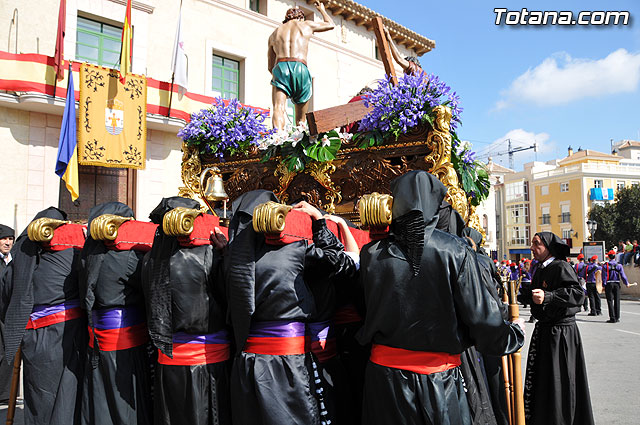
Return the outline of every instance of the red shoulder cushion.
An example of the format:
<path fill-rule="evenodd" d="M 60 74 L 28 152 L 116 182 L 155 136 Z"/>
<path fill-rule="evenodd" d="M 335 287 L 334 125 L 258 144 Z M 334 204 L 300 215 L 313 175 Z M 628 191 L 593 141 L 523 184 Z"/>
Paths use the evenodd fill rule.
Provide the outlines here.
<path fill-rule="evenodd" d="M 119 251 L 134 250 L 145 252 L 150 251 L 152 246 L 157 224 L 146 222 L 132 220 L 123 223 L 119 228 L 117 238 L 113 241 L 105 241 L 105 245 L 111 249 Z"/>
<path fill-rule="evenodd" d="M 370 243 L 372 239 L 369 232 L 365 231 L 355 228 L 349 228 L 349 229 L 355 240 L 359 248 L 362 248 L 365 244 Z M 341 231 L 338 235 L 339 240 L 344 244 L 344 236 Z"/>
<path fill-rule="evenodd" d="M 208 214 L 200 214 L 194 221 L 194 228 L 191 234 L 187 236 L 181 236 L 177 238 L 180 245 L 186 247 L 192 247 L 206 245 L 210 245 L 211 243 L 210 236 L 215 227 L 219 227 L 223 234 L 228 238 L 228 229 L 225 227 L 221 227 L 219 221 L 219 217 Z"/>
<path fill-rule="evenodd" d="M 85 235 L 83 229 L 87 229 L 85 225 L 69 223 L 61 226 L 55 229 L 53 237 L 50 241 L 42 244 L 45 249 L 51 251 L 59 251 L 71 248 L 82 248 L 85 241 Z"/>
<path fill-rule="evenodd" d="M 305 240 L 312 241 L 312 220 L 309 215 L 301 211 L 291 210 L 286 216 L 284 230 L 278 234 L 265 234 L 266 243 L 273 245 L 284 245 L 301 240 Z"/>
<path fill-rule="evenodd" d="M 300 240 L 313 241 L 312 224 L 312 220 L 310 216 L 303 212 L 295 210 L 291 210 L 287 215 L 285 219 L 285 228 L 280 234 L 265 234 L 266 243 L 273 245 L 285 245 Z M 371 241 L 369 233 L 355 228 L 350 228 L 352 234 L 356 240 L 359 247 Z M 336 222 L 326 220 L 327 228 L 337 236 L 340 241 L 344 244 L 345 238 Z"/>

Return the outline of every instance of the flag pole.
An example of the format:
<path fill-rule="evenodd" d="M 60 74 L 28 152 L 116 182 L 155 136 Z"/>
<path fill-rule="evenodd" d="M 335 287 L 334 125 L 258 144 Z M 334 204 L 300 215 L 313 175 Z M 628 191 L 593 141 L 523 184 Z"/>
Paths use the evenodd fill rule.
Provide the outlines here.
<path fill-rule="evenodd" d="M 167 117 L 171 117 L 170 116 L 172 101 L 173 90 L 174 84 L 175 72 L 172 72 L 172 76 L 170 88 L 170 96 L 168 108 Z"/>
<path fill-rule="evenodd" d="M 173 91 L 175 75 L 175 71 L 176 63 L 175 65 L 176 58 L 174 57 L 173 59 L 172 68 L 172 75 L 170 87 L 170 96 L 167 115 L 168 119 L 170 116 L 171 109 L 172 103 Z M 181 16 L 182 0 L 180 2 L 180 9 L 178 26 L 180 27 L 181 21 L 180 23 Z M 177 52 L 173 52 L 175 57 L 175 54 Z"/>

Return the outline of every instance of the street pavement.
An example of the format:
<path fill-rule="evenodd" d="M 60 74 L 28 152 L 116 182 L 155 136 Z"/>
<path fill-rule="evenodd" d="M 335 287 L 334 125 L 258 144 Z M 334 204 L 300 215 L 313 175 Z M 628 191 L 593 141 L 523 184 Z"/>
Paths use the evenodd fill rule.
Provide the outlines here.
<path fill-rule="evenodd" d="M 583 341 L 592 402 L 596 425 L 630 425 L 640 423 L 640 396 L 638 392 L 638 380 L 640 376 L 640 300 L 621 300 L 621 323 L 607 324 L 608 314 L 605 298 L 603 298 L 602 306 L 603 316 L 588 316 L 586 311 L 579 313 L 576 317 Z M 530 336 L 533 330 L 534 324 L 526 323 L 527 338 L 522 353 L 522 369 L 524 374 Z M 23 405 L 17 407 L 14 425 L 23 425 Z M 0 425 L 5 423 L 7 405 L 0 405 Z M 525 319 L 530 319 L 529 309 L 520 307 L 520 315 Z"/>

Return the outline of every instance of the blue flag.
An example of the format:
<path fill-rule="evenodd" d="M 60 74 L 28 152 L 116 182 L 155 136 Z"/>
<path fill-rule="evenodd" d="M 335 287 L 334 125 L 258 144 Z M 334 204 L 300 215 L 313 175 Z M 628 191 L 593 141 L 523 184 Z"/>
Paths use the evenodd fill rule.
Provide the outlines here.
<path fill-rule="evenodd" d="M 58 152 L 55 173 L 65 181 L 65 185 L 71 195 L 72 200 L 75 201 L 79 196 L 78 164 L 77 157 L 77 139 L 76 124 L 75 101 L 73 78 L 73 72 L 69 63 L 69 77 L 67 93 L 60 134 Z"/>

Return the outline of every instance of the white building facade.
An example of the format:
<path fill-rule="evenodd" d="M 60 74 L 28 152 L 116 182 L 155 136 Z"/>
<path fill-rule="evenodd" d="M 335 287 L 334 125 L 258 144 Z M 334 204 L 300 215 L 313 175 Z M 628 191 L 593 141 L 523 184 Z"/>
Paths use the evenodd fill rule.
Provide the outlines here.
<path fill-rule="evenodd" d="M 81 193 L 77 205 L 71 204 L 68 194 L 54 173 L 64 98 L 51 96 L 46 90 L 26 89 L 11 85 L 11 79 L 0 70 L 0 144 L 7 166 L 4 173 L 7 177 L 1 197 L 0 222 L 23 229 L 36 212 L 51 205 L 74 209 L 85 214 L 97 201 L 118 200 L 132 205 L 138 218 L 144 220 L 162 197 L 177 195 L 181 180 L 181 140 L 175 135 L 186 121 L 160 113 L 147 112 L 147 148 L 146 169 L 137 171 L 81 166 Z M 243 103 L 267 109 L 271 108 L 271 76 L 267 66 L 267 39 L 282 21 L 287 9 L 298 6 L 304 10 L 308 19 L 322 20 L 311 1 L 268 0 L 182 0 L 182 27 L 185 51 L 188 57 L 188 96 L 199 99 L 201 105 L 215 97 L 236 98 Z M 384 76 L 384 68 L 378 54 L 371 22 L 379 14 L 351 0 L 329 0 L 324 2 L 336 26 L 334 30 L 314 35 L 310 41 L 308 66 L 313 77 L 313 95 L 309 110 L 317 110 L 346 103 L 363 87 Z M 119 61 L 120 33 L 125 13 L 126 0 L 68 0 L 67 4 L 64 59 L 77 62 L 89 62 L 112 68 Z M 134 0 L 132 8 L 133 40 L 132 71 L 161 86 L 171 80 L 171 59 L 180 5 L 180 0 Z M 41 60 L 54 56 L 59 5 L 59 1 L 23 0 L 6 0 L 0 3 L 0 25 L 10 30 L 1 36 L 2 46 L 9 46 L 9 52 L 0 52 L 0 60 Z M 402 54 L 420 56 L 434 47 L 434 42 L 384 17 L 384 21 Z M 167 106 L 167 92 L 149 90 L 147 103 Z M 174 92 L 174 105 L 178 100 Z"/>

